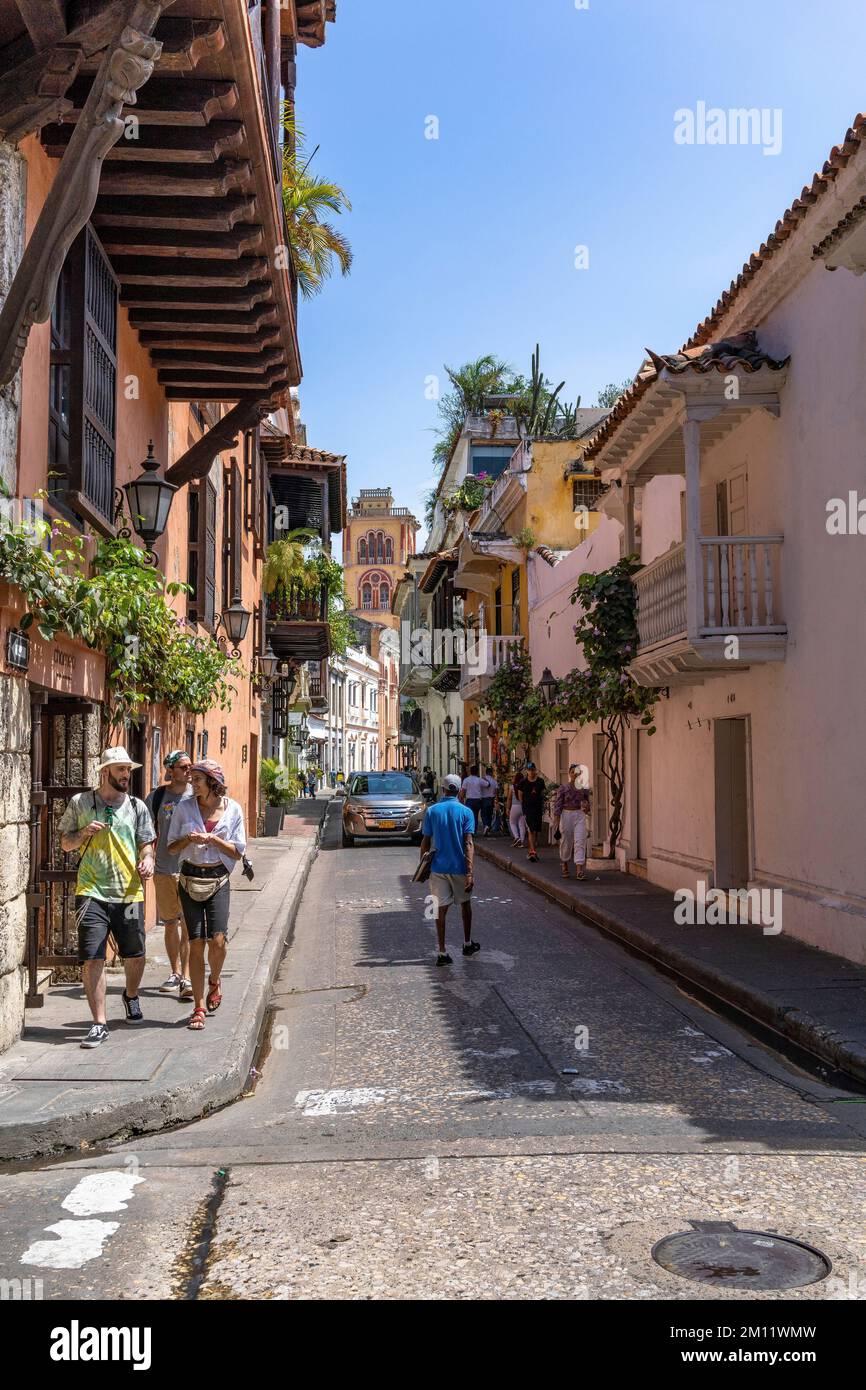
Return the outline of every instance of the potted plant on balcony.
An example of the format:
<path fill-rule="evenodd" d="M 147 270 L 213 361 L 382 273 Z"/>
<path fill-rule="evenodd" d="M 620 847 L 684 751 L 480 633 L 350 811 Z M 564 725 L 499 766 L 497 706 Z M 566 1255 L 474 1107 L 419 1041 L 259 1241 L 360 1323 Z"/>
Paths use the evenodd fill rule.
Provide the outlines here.
<path fill-rule="evenodd" d="M 281 830 L 286 809 L 297 797 L 299 790 L 297 773 L 276 759 L 262 759 L 260 766 L 260 778 L 262 791 L 265 798 L 265 836 L 277 836 Z"/>
<path fill-rule="evenodd" d="M 262 574 L 263 591 L 272 598 L 274 615 L 277 621 L 287 619 L 293 612 L 295 595 L 299 592 L 303 595 L 306 590 L 307 550 L 311 542 L 317 539 L 315 533 L 305 528 L 297 528 L 273 540 L 268 547 Z"/>

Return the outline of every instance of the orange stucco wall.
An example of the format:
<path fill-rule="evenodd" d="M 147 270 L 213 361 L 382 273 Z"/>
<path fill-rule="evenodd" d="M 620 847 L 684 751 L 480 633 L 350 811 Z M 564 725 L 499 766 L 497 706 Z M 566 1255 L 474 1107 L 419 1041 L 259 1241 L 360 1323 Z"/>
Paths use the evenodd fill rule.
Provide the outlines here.
<path fill-rule="evenodd" d="M 148 355 L 122 306 L 118 314 L 117 456 L 116 481 L 118 487 L 138 474 L 151 439 L 158 459 L 165 469 L 202 433 L 187 404 L 167 402 Z M 188 730 L 193 730 L 194 752 L 200 748 L 200 734 L 208 732 L 208 756 L 223 764 L 231 794 L 243 806 L 249 835 L 256 834 L 260 709 L 247 676 L 238 681 L 231 710 L 212 709 L 205 717 L 194 717 L 159 706 L 144 711 L 143 789 L 148 792 L 153 784 L 154 729 L 161 730 L 161 755 L 186 744 Z M 47 484 L 50 323 L 33 327 L 22 365 L 17 495 L 29 497 Z M 30 681 L 63 693 L 85 694 L 98 700 L 104 693 L 104 661 L 100 654 L 61 638 L 51 645 L 32 638 Z M 188 581 L 188 491 L 185 487 L 175 495 L 166 532 L 155 548 L 168 582 Z M 59 164 L 48 157 L 35 138 L 27 138 L 20 147 L 28 162 L 26 232 L 29 239 Z M 252 554 L 252 538 L 244 536 L 241 573 L 242 601 L 252 611 L 261 596 L 261 562 Z M 211 475 L 217 487 L 216 583 L 218 612 L 226 601 L 221 593 L 222 555 L 224 551 L 222 477 L 229 454 L 216 461 Z M 0 636 L 20 619 L 24 605 L 18 592 L 0 585 Z M 253 622 L 241 647 L 243 668 L 248 672 L 252 663 Z M 186 615 L 186 594 L 171 600 L 179 615 Z M 154 921 L 154 903 L 148 894 L 148 920 Z"/>

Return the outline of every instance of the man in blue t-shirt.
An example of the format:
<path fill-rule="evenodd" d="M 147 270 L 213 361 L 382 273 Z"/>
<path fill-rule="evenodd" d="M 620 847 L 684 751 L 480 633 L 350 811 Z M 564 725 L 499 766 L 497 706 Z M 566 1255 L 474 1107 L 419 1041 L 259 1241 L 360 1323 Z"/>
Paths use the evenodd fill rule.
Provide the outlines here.
<path fill-rule="evenodd" d="M 431 864 L 430 889 L 437 902 L 438 966 L 451 965 L 453 961 L 445 947 L 445 928 L 448 909 L 452 903 L 460 903 L 464 930 L 463 956 L 473 956 L 481 947 L 471 939 L 472 914 L 471 897 L 473 886 L 475 817 L 473 812 L 457 799 L 462 785 L 459 777 L 449 773 L 442 781 L 443 800 L 428 807 L 422 826 L 423 837 L 421 847 L 422 858 L 432 846 L 434 851 Z"/>

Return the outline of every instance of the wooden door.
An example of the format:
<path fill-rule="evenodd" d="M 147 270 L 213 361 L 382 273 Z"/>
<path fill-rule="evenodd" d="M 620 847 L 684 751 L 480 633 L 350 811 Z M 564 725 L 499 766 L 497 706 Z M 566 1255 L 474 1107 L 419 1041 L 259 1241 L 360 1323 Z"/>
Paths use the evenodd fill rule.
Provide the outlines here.
<path fill-rule="evenodd" d="M 651 854 L 652 842 L 651 820 L 652 802 L 652 754 L 650 738 L 646 730 L 640 730 L 636 741 L 637 759 L 637 775 L 636 782 L 638 802 L 637 807 L 637 831 L 636 858 L 645 862 Z"/>
<path fill-rule="evenodd" d="M 592 808 L 593 832 L 592 838 L 595 845 L 603 846 L 608 838 L 610 817 L 609 800 L 609 781 L 603 770 L 603 761 L 607 741 L 604 734 L 595 733 L 593 737 Z"/>
<path fill-rule="evenodd" d="M 744 718 L 715 720 L 714 727 L 715 826 L 715 871 L 714 886 L 725 889 L 747 887 L 749 877 L 747 763 L 747 722 Z"/>

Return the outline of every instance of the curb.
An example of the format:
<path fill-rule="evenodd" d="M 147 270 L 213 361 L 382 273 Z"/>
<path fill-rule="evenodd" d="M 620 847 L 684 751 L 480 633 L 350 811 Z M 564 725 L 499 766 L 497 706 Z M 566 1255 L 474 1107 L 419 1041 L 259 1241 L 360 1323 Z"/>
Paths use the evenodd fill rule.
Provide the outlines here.
<path fill-rule="evenodd" d="M 133 1099 L 119 1098 L 117 1102 L 30 1122 L 0 1124 L 0 1161 L 18 1161 L 58 1154 L 97 1143 L 123 1139 L 137 1133 L 151 1133 L 164 1128 L 201 1119 L 210 1112 L 238 1099 L 246 1088 L 267 1011 L 271 987 L 293 933 L 298 907 L 320 846 L 331 801 L 327 801 L 317 828 L 287 885 L 268 900 L 270 886 L 263 889 L 261 901 L 251 908 L 243 927 L 254 924 L 256 916 L 264 915 L 273 921 L 239 1001 L 237 1022 L 231 1035 L 221 1041 L 220 1055 L 206 1054 L 204 1063 L 212 1068 L 191 1082 L 178 1082 L 161 1091 L 157 1080 Z"/>
<path fill-rule="evenodd" d="M 558 905 L 652 962 L 677 975 L 681 980 L 774 1032 L 834 1069 L 862 1083 L 866 1083 L 866 1046 L 845 1039 L 802 1010 L 778 1004 L 756 989 L 716 967 L 701 964 L 680 950 L 660 942 L 653 936 L 595 904 L 575 898 L 572 894 L 511 860 L 483 842 L 476 842 L 476 855 L 510 873 Z"/>

